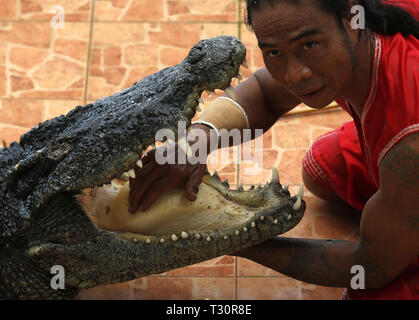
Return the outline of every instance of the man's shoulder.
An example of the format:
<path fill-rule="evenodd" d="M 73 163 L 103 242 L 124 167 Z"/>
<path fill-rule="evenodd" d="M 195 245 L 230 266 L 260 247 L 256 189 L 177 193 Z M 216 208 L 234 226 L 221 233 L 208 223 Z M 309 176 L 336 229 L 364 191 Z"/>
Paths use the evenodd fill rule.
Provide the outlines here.
<path fill-rule="evenodd" d="M 380 174 L 382 182 L 392 183 L 395 187 L 399 187 L 408 192 L 412 192 L 417 195 L 417 190 L 419 190 L 419 125 L 418 130 L 406 136 L 393 146 L 384 157 L 380 165 Z"/>

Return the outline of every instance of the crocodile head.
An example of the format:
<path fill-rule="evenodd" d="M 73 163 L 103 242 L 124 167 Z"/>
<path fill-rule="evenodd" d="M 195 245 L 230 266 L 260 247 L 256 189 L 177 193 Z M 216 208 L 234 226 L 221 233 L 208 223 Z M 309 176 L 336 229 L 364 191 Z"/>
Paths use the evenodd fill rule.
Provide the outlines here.
<path fill-rule="evenodd" d="M 176 193 L 168 194 L 146 213 L 128 214 L 127 185 L 118 179 L 134 167 L 145 150 L 155 142 L 156 131 L 163 128 L 177 132 L 179 121 L 184 121 L 189 125 L 204 90 L 228 89 L 232 78 L 238 75 L 239 69 L 245 58 L 245 48 L 235 37 L 223 36 L 201 41 L 193 47 L 187 57 L 176 66 L 164 69 L 136 83 L 131 87 L 112 96 L 100 99 L 92 104 L 77 107 L 67 114 L 39 124 L 23 135 L 20 140 L 0 150 L 0 298 L 71 298 L 84 288 L 125 281 L 195 263 L 241 250 L 289 230 L 299 222 L 306 207 L 301 194 L 291 198 L 287 190 L 283 190 L 275 173 L 273 182 L 263 188 L 232 191 L 216 177 L 206 176 L 200 188 L 200 197 L 192 204 Z M 61 265 L 65 271 L 65 289 L 51 289 L 51 267 Z M 179 208 L 167 209 L 167 203 L 179 203 Z"/>

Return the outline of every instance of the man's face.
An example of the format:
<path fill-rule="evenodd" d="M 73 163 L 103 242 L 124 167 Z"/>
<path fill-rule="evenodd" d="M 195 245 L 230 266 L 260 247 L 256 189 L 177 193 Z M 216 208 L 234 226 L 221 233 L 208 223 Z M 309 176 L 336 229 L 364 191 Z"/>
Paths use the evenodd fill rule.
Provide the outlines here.
<path fill-rule="evenodd" d="M 335 18 L 320 10 L 314 1 L 302 1 L 299 5 L 291 4 L 287 1 L 280 1 L 273 6 L 266 5 L 252 13 L 253 28 L 263 55 L 265 64 L 272 77 L 285 87 L 289 91 L 307 105 L 314 108 L 320 109 L 330 104 L 339 94 L 351 75 L 353 64 L 354 54 L 351 48 L 355 33 L 349 29 L 351 40 L 346 40 L 342 31 L 338 28 Z M 350 24 L 345 21 L 344 24 L 347 29 Z"/>

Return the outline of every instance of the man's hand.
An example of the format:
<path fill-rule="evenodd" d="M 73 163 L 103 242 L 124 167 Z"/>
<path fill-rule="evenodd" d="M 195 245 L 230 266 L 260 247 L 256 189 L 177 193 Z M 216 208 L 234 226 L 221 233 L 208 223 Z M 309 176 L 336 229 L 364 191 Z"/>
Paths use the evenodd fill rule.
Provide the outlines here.
<path fill-rule="evenodd" d="M 198 192 L 198 188 L 207 169 L 206 164 L 199 164 L 192 165 L 186 160 L 187 164 L 177 164 L 179 152 L 184 152 L 178 147 L 177 143 L 172 142 L 169 146 L 162 146 L 157 149 L 151 150 L 142 160 L 143 164 L 143 168 L 135 167 L 135 171 L 136 179 L 130 178 L 129 211 L 134 214 L 137 210 L 143 211 L 147 210 L 161 195 L 175 188 L 185 184 L 185 194 L 187 199 L 191 201 L 196 200 L 196 196 Z M 156 162 L 156 152 L 161 153 L 164 149 L 168 156 L 167 158 L 168 162 L 173 164 L 165 164 L 161 165 Z M 186 155 L 181 155 L 186 159 Z M 168 155 L 172 155 L 170 159 Z"/>

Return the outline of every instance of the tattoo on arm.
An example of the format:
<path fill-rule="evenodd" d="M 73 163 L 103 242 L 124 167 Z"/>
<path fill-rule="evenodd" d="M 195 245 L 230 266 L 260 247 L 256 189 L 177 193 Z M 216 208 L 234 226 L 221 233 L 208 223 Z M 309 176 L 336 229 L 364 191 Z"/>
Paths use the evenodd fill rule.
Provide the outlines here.
<path fill-rule="evenodd" d="M 361 239 L 354 253 L 354 260 L 357 264 L 362 265 L 365 271 L 365 277 L 366 287 L 373 287 L 382 286 L 383 283 L 387 283 L 390 279 L 378 262 L 374 258 L 368 250 L 366 246 L 364 241 Z"/>
<path fill-rule="evenodd" d="M 350 280 L 350 267 L 347 271 L 342 269 L 329 263 L 328 254 L 328 247 L 333 246 L 343 246 L 348 245 L 349 241 L 341 240 L 332 240 L 298 239 L 299 243 L 296 242 L 291 245 L 301 247 L 296 249 L 289 263 L 283 271 L 283 273 L 299 280 L 315 284 L 339 287 L 346 287 Z M 309 267 L 310 272 L 306 272 Z"/>
<path fill-rule="evenodd" d="M 384 158 L 380 167 L 380 177 L 382 174 L 384 183 L 387 183 L 387 189 L 386 196 L 394 203 L 399 204 L 400 211 L 403 213 L 402 222 L 405 226 L 416 231 L 419 230 L 419 202 L 417 202 L 419 186 L 419 133 L 408 136 L 395 146 Z"/>
<path fill-rule="evenodd" d="M 411 186 L 417 186 L 419 179 L 419 148 L 415 148 L 414 145 L 419 145 L 419 135 L 413 134 L 406 138 L 396 145 L 393 148 L 384 158 L 382 164 L 388 173 L 396 177 L 395 181 L 407 190 Z M 413 191 L 417 193 L 417 189 Z M 404 141 L 408 139 L 410 141 Z"/>

